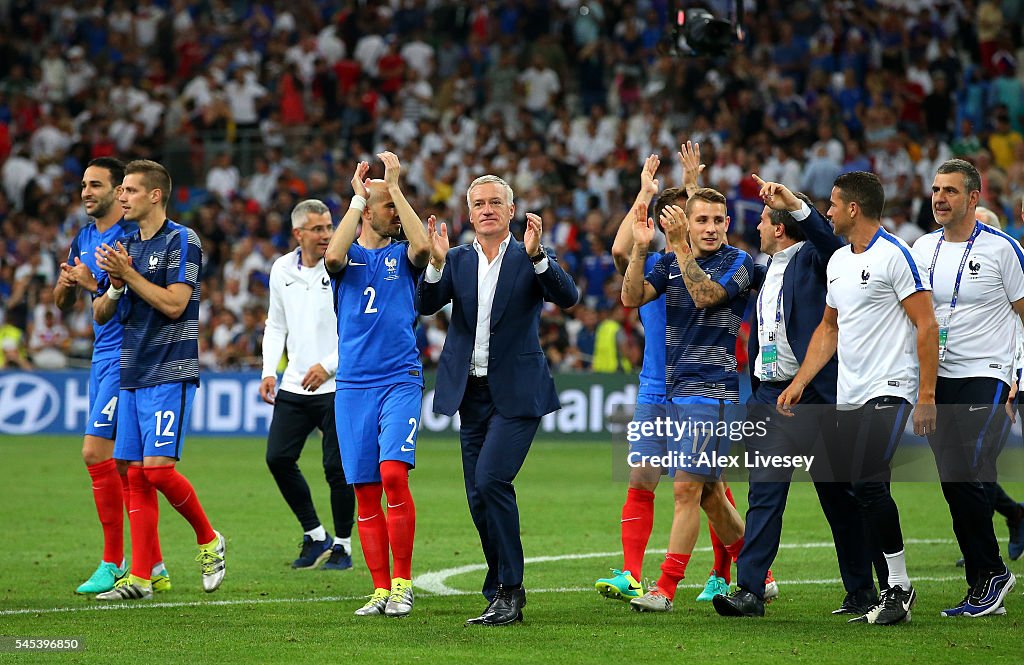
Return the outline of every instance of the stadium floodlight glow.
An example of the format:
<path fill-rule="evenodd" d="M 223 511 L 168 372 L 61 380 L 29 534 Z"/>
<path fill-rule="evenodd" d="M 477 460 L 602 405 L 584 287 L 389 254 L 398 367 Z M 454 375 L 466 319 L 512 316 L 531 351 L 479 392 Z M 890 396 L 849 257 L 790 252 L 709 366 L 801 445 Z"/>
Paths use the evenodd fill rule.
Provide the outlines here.
<path fill-rule="evenodd" d="M 701 8 L 691 8 L 677 13 L 677 28 L 694 54 L 717 56 L 726 54 L 733 43 L 733 24 L 728 20 L 717 18 L 708 10 Z"/>

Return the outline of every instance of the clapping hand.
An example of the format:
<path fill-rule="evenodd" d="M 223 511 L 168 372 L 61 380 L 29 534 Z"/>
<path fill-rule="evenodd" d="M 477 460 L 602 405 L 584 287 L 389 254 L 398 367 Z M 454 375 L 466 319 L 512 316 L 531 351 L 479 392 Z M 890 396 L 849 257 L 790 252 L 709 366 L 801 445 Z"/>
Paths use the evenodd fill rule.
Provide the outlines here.
<path fill-rule="evenodd" d="M 683 169 L 682 184 L 688 195 L 699 188 L 699 178 L 707 166 L 701 162 L 699 143 L 688 141 L 681 145 L 678 155 Z"/>
<path fill-rule="evenodd" d="M 393 152 L 385 151 L 377 155 L 385 165 L 385 172 L 384 179 L 387 186 L 390 187 L 397 186 L 401 169 L 400 163 L 398 158 Z"/>
<path fill-rule="evenodd" d="M 443 268 L 450 245 L 448 237 L 446 224 L 442 222 L 438 230 L 435 216 L 431 215 L 427 221 L 427 231 L 430 241 L 430 261 L 436 270 L 440 270 Z"/>
<path fill-rule="evenodd" d="M 540 247 L 543 228 L 541 217 L 533 213 L 526 213 L 527 225 L 524 235 L 524 242 L 527 255 L 532 257 L 536 255 Z"/>
<path fill-rule="evenodd" d="M 366 177 L 369 170 L 369 163 L 362 161 L 357 164 L 351 183 L 354 194 L 367 198 L 369 197 L 368 187 L 369 181 Z"/>
<path fill-rule="evenodd" d="M 106 272 L 110 278 L 111 284 L 116 288 L 121 288 L 125 283 L 125 278 L 132 265 L 132 260 L 122 243 L 117 241 L 114 248 L 105 243 L 96 249 L 95 255 L 98 267 Z"/>
<path fill-rule="evenodd" d="M 690 254 L 691 250 L 688 239 L 688 224 L 684 208 L 673 204 L 665 207 L 662 212 L 660 220 L 672 251 L 681 256 Z"/>
<path fill-rule="evenodd" d="M 655 174 L 660 164 L 660 157 L 655 154 L 651 154 L 645 161 L 641 174 L 641 191 L 652 199 L 658 194 L 659 188 L 659 181 L 655 178 Z"/>
<path fill-rule="evenodd" d="M 647 215 L 648 207 L 646 203 L 640 202 L 634 206 L 634 216 L 632 228 L 634 245 L 638 245 L 643 246 L 646 250 L 654 236 L 654 230 L 653 221 Z"/>

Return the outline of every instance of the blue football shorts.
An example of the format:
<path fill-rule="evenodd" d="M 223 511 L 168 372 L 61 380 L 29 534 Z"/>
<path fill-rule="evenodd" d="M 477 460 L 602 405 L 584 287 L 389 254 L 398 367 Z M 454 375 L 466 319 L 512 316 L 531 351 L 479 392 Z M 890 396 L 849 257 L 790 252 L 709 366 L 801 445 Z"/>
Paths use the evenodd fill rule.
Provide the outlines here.
<path fill-rule="evenodd" d="M 89 411 L 85 430 L 85 434 L 111 440 L 115 440 L 118 429 L 118 411 L 120 376 L 120 362 L 118 357 L 93 363 L 90 371 L 89 396 Z"/>
<path fill-rule="evenodd" d="M 678 454 L 676 470 L 715 481 L 722 476 L 724 467 L 711 463 L 715 457 L 729 455 L 731 444 L 728 434 L 731 420 L 736 417 L 736 403 L 726 400 L 697 396 L 670 398 L 669 417 L 677 426 L 676 431 L 669 440 L 669 449 L 675 448 Z"/>
<path fill-rule="evenodd" d="M 169 457 L 180 460 L 187 425 L 197 387 L 194 383 L 176 382 L 141 388 L 120 390 L 118 421 L 118 435 L 115 443 L 114 458 L 139 462 L 145 457 Z"/>
<path fill-rule="evenodd" d="M 416 443 L 420 421 L 423 389 L 420 385 L 412 383 L 401 383 L 388 386 L 364 388 L 343 387 L 340 383 L 335 393 L 335 420 L 345 477 L 350 484 L 381 482 L 379 463 L 386 461 L 401 461 L 414 468 Z"/>
<path fill-rule="evenodd" d="M 668 441 L 666 437 L 655 433 L 656 424 L 667 416 L 669 408 L 664 394 L 640 393 L 637 397 L 633 418 L 627 429 L 627 440 L 629 447 L 628 463 L 632 466 L 658 466 L 662 475 L 674 476 L 674 468 L 660 464 L 668 451 Z"/>

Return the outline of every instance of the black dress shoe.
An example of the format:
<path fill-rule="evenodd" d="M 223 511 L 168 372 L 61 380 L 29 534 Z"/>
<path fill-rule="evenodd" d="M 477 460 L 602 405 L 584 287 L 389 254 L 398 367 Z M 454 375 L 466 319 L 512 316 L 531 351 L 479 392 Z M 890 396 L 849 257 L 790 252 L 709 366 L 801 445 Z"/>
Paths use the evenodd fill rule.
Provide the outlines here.
<path fill-rule="evenodd" d="M 834 615 L 838 615 L 849 614 L 858 616 L 862 616 L 878 602 L 878 595 L 873 587 L 869 589 L 863 589 L 853 592 L 847 593 L 841 606 L 831 612 Z"/>
<path fill-rule="evenodd" d="M 491 600 L 490 603 L 480 616 L 469 619 L 464 623 L 467 625 L 482 625 L 486 616 L 491 612 L 498 598 L 496 593 L 494 599 Z M 521 586 L 517 589 L 507 589 L 506 592 L 518 594 L 521 600 L 519 616 L 517 620 L 522 622 L 522 616 L 521 609 L 526 603 L 526 598 L 525 591 Z M 499 590 L 503 588 L 499 585 Z"/>
<path fill-rule="evenodd" d="M 521 586 L 514 589 L 499 585 L 498 591 L 493 602 L 486 612 L 480 618 L 479 625 L 490 626 L 499 626 L 508 625 L 523 620 L 522 608 L 526 605 L 526 596 L 525 591 Z"/>
<path fill-rule="evenodd" d="M 712 600 L 715 609 L 721 616 L 764 617 L 764 601 L 751 592 L 742 589 L 738 589 L 729 595 L 715 595 Z"/>
<path fill-rule="evenodd" d="M 472 618 L 466 620 L 465 625 L 479 625 L 483 623 L 485 615 L 490 611 L 491 607 L 490 604 L 480 616 Z"/>

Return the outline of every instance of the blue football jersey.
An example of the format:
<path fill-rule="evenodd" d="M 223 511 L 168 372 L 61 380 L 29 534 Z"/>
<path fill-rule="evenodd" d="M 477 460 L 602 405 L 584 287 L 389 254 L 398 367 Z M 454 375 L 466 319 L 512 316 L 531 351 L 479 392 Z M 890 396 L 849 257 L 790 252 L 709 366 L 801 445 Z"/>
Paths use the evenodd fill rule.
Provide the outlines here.
<path fill-rule="evenodd" d="M 712 280 L 724 287 L 730 300 L 716 307 L 698 309 L 686 288 L 675 253 L 664 254 L 646 277 L 658 293 L 666 296 L 666 389 L 668 399 L 695 396 L 734 401 L 739 401 L 739 380 L 736 355 L 736 340 L 747 304 L 753 267 L 752 258 L 745 252 L 727 244 L 711 255 L 697 259 L 698 264 Z"/>
<path fill-rule="evenodd" d="M 81 228 L 71 244 L 67 264 L 73 265 L 76 258 L 87 265 L 99 284 L 97 292 L 91 294 L 92 300 L 102 295 L 109 283 L 105 272 L 97 264 L 95 256 L 96 249 L 103 244 L 113 247 L 118 240 L 123 242 L 125 238 L 138 230 L 138 224 L 122 219 L 101 234 L 94 221 Z M 117 316 L 102 325 L 93 322 L 94 340 L 92 359 L 94 363 L 119 359 L 122 344 L 123 326 Z"/>
<path fill-rule="evenodd" d="M 422 368 L 414 332 L 417 316 L 414 302 L 417 279 L 422 271 L 411 264 L 408 258 L 408 241 L 392 243 L 380 249 L 367 249 L 354 242 L 347 253 L 348 263 L 340 273 L 331 273 L 339 340 L 339 364 L 336 377 L 338 385 L 382 386 L 405 382 L 423 385 Z"/>
<path fill-rule="evenodd" d="M 151 239 L 142 240 L 138 231 L 128 237 L 126 247 L 135 269 L 153 284 L 165 288 L 174 283 L 184 283 L 192 287 L 192 294 L 182 315 L 176 319 L 168 318 L 128 288 L 119 303 L 118 312 L 124 325 L 124 336 L 121 353 L 121 389 L 140 388 L 175 382 L 199 383 L 198 345 L 200 290 L 199 275 L 202 262 L 202 248 L 199 238 L 193 230 L 167 219 L 164 224 Z"/>

